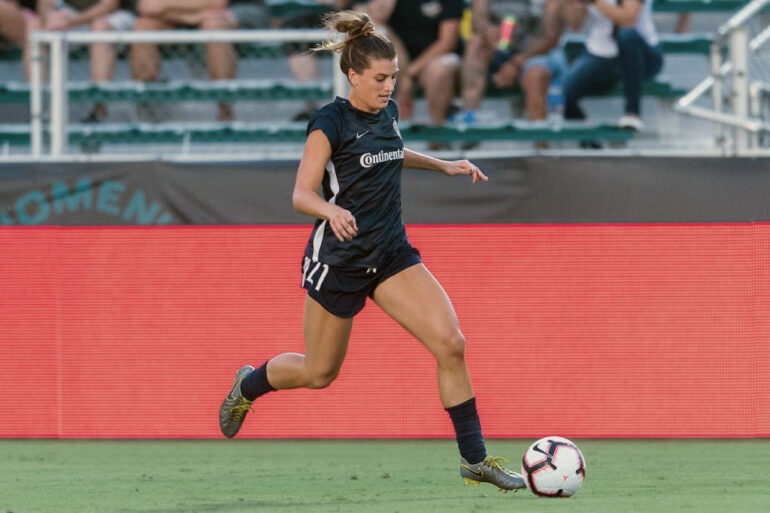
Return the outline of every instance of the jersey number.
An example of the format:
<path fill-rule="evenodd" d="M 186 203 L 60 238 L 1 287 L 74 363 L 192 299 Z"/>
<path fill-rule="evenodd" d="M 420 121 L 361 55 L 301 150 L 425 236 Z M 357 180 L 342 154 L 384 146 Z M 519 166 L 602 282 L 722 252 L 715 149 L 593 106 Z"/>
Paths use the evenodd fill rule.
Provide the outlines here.
<path fill-rule="evenodd" d="M 311 258 L 305 257 L 303 267 L 303 277 L 302 284 L 304 287 L 305 281 L 311 285 L 315 285 L 315 290 L 319 291 L 325 278 L 327 275 L 329 270 L 329 266 L 320 262 L 315 262 L 311 271 L 310 268 L 312 263 Z M 317 278 L 317 282 L 313 282 L 313 278 L 321 267 L 323 267 L 321 274 Z"/>

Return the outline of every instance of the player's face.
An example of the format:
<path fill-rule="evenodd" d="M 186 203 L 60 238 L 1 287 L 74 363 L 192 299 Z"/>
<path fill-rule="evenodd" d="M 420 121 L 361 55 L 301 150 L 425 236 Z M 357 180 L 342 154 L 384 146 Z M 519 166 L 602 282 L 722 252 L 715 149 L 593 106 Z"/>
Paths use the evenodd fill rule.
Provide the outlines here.
<path fill-rule="evenodd" d="M 352 93 L 361 104 L 362 111 L 376 112 L 386 107 L 395 87 L 398 70 L 397 60 L 377 59 L 371 61 L 369 67 L 359 74 L 351 70 L 350 80 L 353 87 Z"/>

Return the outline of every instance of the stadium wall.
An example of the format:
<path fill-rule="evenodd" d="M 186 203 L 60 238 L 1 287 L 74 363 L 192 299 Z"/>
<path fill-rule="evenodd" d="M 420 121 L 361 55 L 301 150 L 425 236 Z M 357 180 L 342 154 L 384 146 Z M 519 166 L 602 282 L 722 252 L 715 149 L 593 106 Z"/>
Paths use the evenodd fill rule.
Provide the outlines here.
<path fill-rule="evenodd" d="M 526 196 L 566 198 L 559 222 L 510 220 L 501 201 L 513 194 L 504 183 L 471 194 L 489 194 L 476 215 L 500 217 L 506 222 L 494 225 L 476 220 L 446 224 L 412 221 L 407 227 L 411 240 L 452 298 L 468 342 L 467 353 L 487 437 L 532 437 L 549 434 L 584 437 L 770 437 L 770 224 L 755 216 L 761 191 L 748 175 L 764 180 L 763 173 L 745 173 L 722 197 L 745 192 L 740 204 L 711 197 L 685 202 L 681 211 L 692 217 L 710 202 L 712 221 L 631 222 L 608 218 L 578 223 L 576 202 L 596 209 L 584 192 L 598 189 L 574 183 L 607 163 L 601 160 L 584 175 L 534 166 L 522 175 L 541 173 Z M 204 438 L 220 436 L 215 413 L 236 369 L 244 363 L 258 364 L 278 352 L 302 350 L 300 257 L 310 231 L 305 224 L 234 224 L 203 226 L 29 226 L 0 228 L 0 437 L 135 438 L 147 437 Z M 279 392 L 259 400 L 258 414 L 244 425 L 244 437 L 448 437 L 452 426 L 438 399 L 433 358 L 401 328 L 370 303 L 356 320 L 346 361 L 339 379 L 327 390 Z M 100 171 L 94 168 L 73 173 L 74 182 L 46 199 L 50 213 L 87 203 L 73 183 Z M 34 190 L 50 190 L 64 175 L 52 173 L 48 181 L 38 178 L 25 189 L 9 178 L 0 188 L 14 186 L 5 218 L 15 219 L 14 204 Z M 159 197 L 157 210 L 179 215 L 166 190 L 147 181 L 141 188 L 146 206 Z M 435 215 L 410 202 L 424 192 L 419 184 L 405 191 L 405 209 L 413 219 Z M 599 190 L 607 196 L 604 212 L 634 213 L 634 205 L 613 211 L 609 197 L 630 195 L 629 189 Z M 202 197 L 183 196 L 202 211 L 220 212 Z M 456 192 L 436 187 L 430 199 L 439 204 Z M 121 205 L 115 188 L 101 206 Z M 93 223 L 124 217 L 109 209 Z M 631 180 L 627 187 L 645 191 L 645 184 Z M 94 209 L 103 193 L 91 191 Z M 541 213 L 559 210 L 540 202 Z M 724 208 L 738 218 L 726 223 Z M 504 171 L 486 163 L 491 175 Z M 657 210 L 667 208 L 665 194 Z"/>

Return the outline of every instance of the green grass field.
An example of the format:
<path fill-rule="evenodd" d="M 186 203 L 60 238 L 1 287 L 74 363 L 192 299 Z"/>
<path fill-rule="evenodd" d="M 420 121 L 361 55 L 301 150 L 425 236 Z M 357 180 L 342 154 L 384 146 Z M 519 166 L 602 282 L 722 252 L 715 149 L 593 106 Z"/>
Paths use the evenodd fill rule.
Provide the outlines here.
<path fill-rule="evenodd" d="M 770 512 L 770 439 L 757 440 L 576 440 L 587 458 L 588 472 L 584 488 L 574 497 L 567 499 L 541 499 L 526 491 L 504 494 L 489 486 L 464 486 L 458 474 L 458 458 L 453 440 L 369 441 L 258 441 L 238 440 L 186 441 L 0 441 L 0 513 L 217 512 L 421 512 L 552 512 L 589 513 L 679 512 L 717 513 Z M 509 457 L 517 462 L 531 440 L 489 440 L 490 453 Z"/>

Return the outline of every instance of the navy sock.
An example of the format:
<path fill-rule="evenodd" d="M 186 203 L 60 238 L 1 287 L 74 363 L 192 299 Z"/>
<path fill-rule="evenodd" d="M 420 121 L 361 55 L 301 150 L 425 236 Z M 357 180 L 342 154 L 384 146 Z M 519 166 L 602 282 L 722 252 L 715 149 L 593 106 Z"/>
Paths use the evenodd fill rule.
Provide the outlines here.
<path fill-rule="evenodd" d="M 241 382 L 240 388 L 242 396 L 247 400 L 252 401 L 261 396 L 267 393 L 275 390 L 270 384 L 267 379 L 267 361 L 264 364 L 247 375 Z"/>
<path fill-rule="evenodd" d="M 454 426 L 458 446 L 461 456 L 468 462 L 472 464 L 478 463 L 484 460 L 487 456 L 479 418 L 474 397 L 467 401 L 455 406 L 446 409 L 450 416 Z"/>

